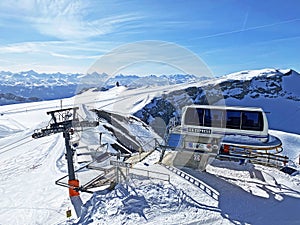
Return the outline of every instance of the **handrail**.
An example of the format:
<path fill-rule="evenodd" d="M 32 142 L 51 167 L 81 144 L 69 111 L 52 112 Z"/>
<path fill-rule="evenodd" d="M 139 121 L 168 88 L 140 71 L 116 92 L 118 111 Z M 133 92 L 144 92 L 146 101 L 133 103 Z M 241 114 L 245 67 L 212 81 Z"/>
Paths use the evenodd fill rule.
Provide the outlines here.
<path fill-rule="evenodd" d="M 144 144 L 140 146 L 142 151 L 143 148 L 144 150 L 144 147 L 148 145 L 152 148 L 153 146 L 150 145 L 150 143 L 154 141 L 154 149 L 155 148 L 160 145 L 159 140 L 158 142 L 157 138 L 154 138 L 150 140 Z"/>
<path fill-rule="evenodd" d="M 153 171 L 137 168 L 129 168 L 129 174 L 134 174 L 133 170 L 144 172 L 146 172 L 146 176 L 148 179 L 152 178 L 161 180 L 170 182 L 170 175 L 168 174 L 155 171 Z M 168 177 L 165 179 L 164 178 L 157 176 L 151 176 L 151 174 L 158 175 L 160 175 L 164 177 Z M 137 173 L 134 175 L 142 176 L 145 174 L 137 174 Z"/>

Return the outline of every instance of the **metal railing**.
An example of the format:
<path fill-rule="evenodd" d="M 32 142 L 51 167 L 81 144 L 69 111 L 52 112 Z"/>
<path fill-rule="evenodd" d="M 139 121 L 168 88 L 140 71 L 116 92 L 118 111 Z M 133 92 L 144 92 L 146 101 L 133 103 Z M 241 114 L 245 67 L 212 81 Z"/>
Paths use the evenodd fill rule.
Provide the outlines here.
<path fill-rule="evenodd" d="M 131 168 L 129 169 L 129 173 L 128 175 L 132 177 L 144 177 L 148 179 L 156 179 L 170 182 L 170 175 L 168 174 L 163 173 L 159 172 L 153 171 L 137 168 Z"/>

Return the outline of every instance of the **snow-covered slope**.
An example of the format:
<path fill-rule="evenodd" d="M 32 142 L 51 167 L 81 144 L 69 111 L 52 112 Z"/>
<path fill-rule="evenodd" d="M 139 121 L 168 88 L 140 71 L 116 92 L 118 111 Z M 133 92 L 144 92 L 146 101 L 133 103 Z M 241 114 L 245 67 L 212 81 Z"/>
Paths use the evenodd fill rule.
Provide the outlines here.
<path fill-rule="evenodd" d="M 287 224 L 297 225 L 299 220 L 297 214 L 300 194 L 299 177 L 291 177 L 274 169 L 261 166 L 254 166 L 250 164 L 241 166 L 237 163 L 217 161 L 207 167 L 207 173 L 186 169 L 179 176 L 160 165 L 154 164 L 155 156 L 151 161 L 147 161 L 146 166 L 140 164 L 140 168 L 166 173 L 170 175 L 170 182 L 152 179 L 134 178 L 129 180 L 127 184 L 120 184 L 112 192 L 96 192 L 84 206 L 82 216 L 76 224 L 160 224 L 164 225 L 175 224 Z"/>
<path fill-rule="evenodd" d="M 243 165 L 233 162 L 214 161 L 207 169 L 206 173 L 185 169 L 185 174 L 180 176 L 158 164 L 159 152 L 155 151 L 146 161 L 136 165 L 137 168 L 169 174 L 170 182 L 135 177 L 126 184 L 119 185 L 111 192 L 98 192 L 93 195 L 81 194 L 84 204 L 82 216 L 78 221 L 68 197 L 68 190 L 53 183 L 66 174 L 67 170 L 65 157 L 64 140 L 60 133 L 39 139 L 32 139 L 31 136 L 35 129 L 47 126 L 50 117 L 45 112 L 59 109 L 61 102 L 57 100 L 0 106 L 0 119 L 0 224 L 66 224 L 71 223 L 86 224 L 231 224 L 298 224 L 298 206 L 300 202 L 300 175 L 291 176 L 283 173 L 276 169 L 252 164 Z M 161 118 L 161 122 L 170 118 L 173 113 L 170 107 L 177 107 L 194 99 L 201 102 L 201 87 L 207 87 L 206 92 L 215 83 L 211 81 L 203 81 L 197 86 L 189 84 L 172 85 L 165 87 L 155 87 L 131 89 L 124 87 L 115 87 L 103 92 L 90 90 L 75 97 L 63 100 L 63 107 L 71 107 L 85 102 L 87 109 L 109 110 L 111 113 L 124 115 L 124 119 L 115 120 L 119 133 L 125 133 L 123 129 L 150 139 L 157 136 L 153 131 L 128 115 L 138 112 L 146 118 L 152 115 L 152 124 L 156 117 Z M 291 86 L 297 81 L 299 74 L 293 72 L 276 74 L 283 79 L 277 83 L 287 91 L 276 97 L 281 107 L 294 109 L 298 107 L 298 101 L 287 96 L 299 96 L 297 86 Z M 283 131 L 272 130 L 271 133 L 279 137 L 283 141 L 284 153 L 296 164 L 299 160 L 300 135 L 287 133 Z M 99 131 L 106 133 L 101 141 L 113 143 L 117 139 L 115 134 L 101 126 L 95 130 L 86 130 L 81 134 L 82 144 L 96 146 L 99 142 Z M 263 108 L 272 99 L 261 94 L 257 99 L 245 94 L 246 104 L 261 102 Z M 73 210 L 73 218 L 68 222 L 64 212 L 69 208 Z M 226 98 L 236 104 L 244 104 L 243 100 L 232 97 Z M 300 129 L 297 123 L 286 123 L 292 130 Z M 249 75 L 250 84 L 258 81 Z M 93 113 L 86 112 L 85 117 L 93 117 Z M 219 87 L 227 81 L 220 78 Z M 266 80 L 259 85 L 266 87 Z M 114 127 L 105 121 L 103 125 Z M 240 83 L 248 80 L 241 78 Z M 250 90 L 261 90 L 254 87 Z M 294 115 L 289 115 L 286 110 L 286 117 Z M 275 107 L 269 117 L 275 112 Z"/>
<path fill-rule="evenodd" d="M 48 119 L 45 113 L 45 109 L 41 110 L 37 109 L 42 105 L 33 104 L 19 104 L 14 106 L 15 113 L 4 115 L 0 117 L 1 122 L 0 127 L 1 133 L 0 144 L 1 148 L 0 153 L 0 184 L 0 197 L 1 201 L 0 214 L 0 224 L 51 224 L 60 222 L 64 215 L 64 208 L 70 205 L 66 196 L 62 194 L 62 190 L 58 186 L 54 185 L 54 181 L 66 173 L 66 163 L 64 157 L 64 143 L 63 138 L 59 135 L 55 135 L 38 140 L 34 140 L 31 136 L 34 130 L 46 125 Z M 48 106 L 56 107 L 60 102 L 49 102 L 43 107 Z M 12 110 L 11 106 L 1 106 L 1 110 Z M 25 112 L 27 107 L 35 110 Z"/>
<path fill-rule="evenodd" d="M 295 124 L 300 124 L 300 90 L 299 86 L 300 82 L 300 74 L 292 70 L 286 71 L 266 70 L 264 71 L 260 71 L 259 76 L 253 76 L 252 79 L 243 81 L 238 85 L 233 88 L 238 92 L 234 94 L 230 94 L 231 90 L 225 91 L 224 95 L 225 101 L 227 105 L 259 106 L 266 110 L 271 129 L 281 130 L 300 134 L 300 127 Z M 246 88 L 242 90 L 239 87 L 244 84 Z M 225 83 L 219 85 L 223 87 Z"/>

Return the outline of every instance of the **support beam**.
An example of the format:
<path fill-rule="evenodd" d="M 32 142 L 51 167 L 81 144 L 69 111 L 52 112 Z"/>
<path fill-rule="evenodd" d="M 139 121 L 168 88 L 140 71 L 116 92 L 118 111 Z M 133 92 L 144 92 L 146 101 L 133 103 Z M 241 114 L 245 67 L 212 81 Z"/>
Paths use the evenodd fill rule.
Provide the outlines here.
<path fill-rule="evenodd" d="M 65 130 L 63 133 L 64 138 L 65 140 L 66 152 L 66 156 L 68 168 L 68 172 L 69 180 L 75 180 L 75 175 L 73 161 L 73 151 L 70 145 L 69 140 L 70 142 L 70 137 L 69 130 Z"/>
<path fill-rule="evenodd" d="M 69 179 L 68 184 L 70 185 L 69 190 L 69 196 L 71 197 L 80 195 L 79 190 L 75 188 L 79 188 L 79 180 L 76 179 L 75 174 L 74 166 L 73 161 L 73 157 L 74 153 L 71 146 L 70 145 L 70 134 L 68 129 L 64 131 L 63 134 L 65 141 L 66 150 L 66 154 L 68 169 L 68 175 Z"/>

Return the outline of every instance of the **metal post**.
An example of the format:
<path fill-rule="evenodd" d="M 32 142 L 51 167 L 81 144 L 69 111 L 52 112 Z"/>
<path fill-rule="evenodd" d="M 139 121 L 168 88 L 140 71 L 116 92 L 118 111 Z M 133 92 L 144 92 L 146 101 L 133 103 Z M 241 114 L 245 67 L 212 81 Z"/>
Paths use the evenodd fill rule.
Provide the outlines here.
<path fill-rule="evenodd" d="M 73 161 L 73 152 L 69 142 L 70 140 L 70 135 L 68 131 L 69 130 L 65 130 L 63 134 L 65 139 L 66 152 L 68 168 L 68 172 L 69 180 L 75 180 L 75 175 Z"/>
<path fill-rule="evenodd" d="M 101 147 L 102 140 L 101 142 L 102 136 L 102 132 L 100 132 L 99 135 L 99 144 Z"/>
<path fill-rule="evenodd" d="M 70 145 L 69 140 L 70 142 L 70 136 L 69 131 L 67 128 L 63 133 L 63 135 L 65 139 L 66 153 L 68 169 L 68 173 L 69 181 L 68 180 L 69 188 L 69 196 L 71 197 L 78 196 L 80 195 L 78 191 L 74 188 L 79 188 L 79 180 L 76 179 L 75 174 L 73 162 L 73 151 Z"/>
<path fill-rule="evenodd" d="M 162 151 L 160 156 L 159 163 L 162 163 L 163 158 L 166 150 L 166 146 L 162 146 Z"/>
<path fill-rule="evenodd" d="M 116 169 L 116 182 L 117 184 L 120 183 L 119 176 L 119 168 L 117 165 L 115 169 Z"/>

